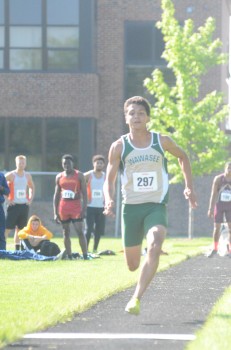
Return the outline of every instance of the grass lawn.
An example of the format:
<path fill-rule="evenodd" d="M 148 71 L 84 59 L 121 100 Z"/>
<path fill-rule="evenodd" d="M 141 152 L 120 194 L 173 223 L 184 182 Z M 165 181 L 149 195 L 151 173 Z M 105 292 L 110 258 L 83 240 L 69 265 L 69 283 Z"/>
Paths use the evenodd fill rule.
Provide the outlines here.
<path fill-rule="evenodd" d="M 190 342 L 186 348 L 188 350 L 202 350 L 206 349 L 213 350 L 218 350 L 231 349 L 231 294 L 231 287 L 228 287 L 221 298 L 215 305 L 212 310 L 206 322 L 200 330 L 196 334 L 196 340 Z"/>
<path fill-rule="evenodd" d="M 1 275 L 0 322 L 0 347 L 21 337 L 26 333 L 38 331 L 60 322 L 64 322 L 71 319 L 75 313 L 79 313 L 89 308 L 97 302 L 106 298 L 135 284 L 137 279 L 138 272 L 129 272 L 125 264 L 121 244 L 121 239 L 111 238 L 101 238 L 100 249 L 110 249 L 116 252 L 116 256 L 104 256 L 99 259 L 94 259 L 90 261 L 53 261 L 49 262 L 1 260 L 0 270 Z M 211 242 L 209 238 L 189 239 L 166 239 L 163 249 L 171 253 L 167 256 L 162 256 L 159 271 L 163 270 L 188 258 L 204 252 Z M 72 247 L 74 252 L 79 250 L 78 240 L 72 237 Z M 55 240 L 63 249 L 62 238 Z M 8 249 L 14 249 L 9 239 Z M 229 322 L 230 331 L 230 319 L 224 316 L 223 320 Z"/>

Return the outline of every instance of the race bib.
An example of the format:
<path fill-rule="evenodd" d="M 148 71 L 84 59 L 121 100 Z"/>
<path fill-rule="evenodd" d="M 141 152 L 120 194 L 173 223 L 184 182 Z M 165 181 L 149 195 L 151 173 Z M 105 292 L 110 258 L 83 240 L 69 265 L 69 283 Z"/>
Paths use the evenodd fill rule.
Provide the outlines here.
<path fill-rule="evenodd" d="M 101 199 L 103 197 L 103 193 L 102 190 L 93 190 L 92 193 L 92 198 L 95 199 Z"/>
<path fill-rule="evenodd" d="M 133 188 L 134 192 L 148 192 L 157 191 L 158 186 L 157 181 L 157 176 L 156 172 L 141 172 L 137 173 L 133 173 Z"/>
<path fill-rule="evenodd" d="M 231 200 L 231 193 L 229 192 L 224 192 L 226 191 L 222 192 L 221 193 L 220 200 L 223 202 L 230 202 Z"/>
<path fill-rule="evenodd" d="M 19 199 L 26 199 L 26 190 L 17 190 L 16 193 L 16 198 Z"/>
<path fill-rule="evenodd" d="M 74 199 L 75 195 L 75 193 L 73 191 L 69 190 L 63 190 L 62 193 L 62 198 L 65 199 Z"/>

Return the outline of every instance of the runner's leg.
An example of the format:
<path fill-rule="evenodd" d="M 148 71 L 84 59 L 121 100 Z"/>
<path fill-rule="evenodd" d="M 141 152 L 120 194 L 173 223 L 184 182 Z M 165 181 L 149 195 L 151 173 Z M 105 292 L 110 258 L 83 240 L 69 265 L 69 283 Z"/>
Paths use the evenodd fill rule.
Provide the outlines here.
<path fill-rule="evenodd" d="M 75 222 L 77 221 L 73 222 L 73 225 L 78 236 L 79 240 L 79 242 L 83 255 L 87 255 L 87 242 L 86 237 L 83 230 L 83 223 L 81 222 Z"/>
<path fill-rule="evenodd" d="M 161 252 L 162 244 L 163 244 L 166 232 L 166 228 L 163 226 L 156 226 L 149 230 L 147 237 L 147 254 L 144 259 L 137 285 L 135 290 L 134 297 L 140 300 L 145 291 L 155 275 L 159 264 L 159 259 Z"/>

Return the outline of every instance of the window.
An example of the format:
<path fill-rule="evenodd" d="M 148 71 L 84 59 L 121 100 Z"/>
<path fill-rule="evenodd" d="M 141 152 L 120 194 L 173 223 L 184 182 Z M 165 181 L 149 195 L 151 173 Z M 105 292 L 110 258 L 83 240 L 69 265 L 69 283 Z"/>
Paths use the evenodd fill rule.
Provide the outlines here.
<path fill-rule="evenodd" d="M 9 118 L 0 118 L 0 171 L 7 170 L 7 171 L 15 169 L 15 157 L 20 154 L 27 155 L 28 171 L 33 172 L 58 172 L 62 171 L 61 160 L 62 155 L 66 153 L 74 155 L 75 165 L 83 172 L 89 170 L 92 165 L 91 159 L 95 151 L 95 118 L 41 118 L 35 117 L 25 118 L 11 117 Z M 33 176 L 36 188 L 36 199 L 51 199 L 53 195 L 55 183 L 55 176 L 43 176 L 36 174 Z"/>
<path fill-rule="evenodd" d="M 78 163 L 77 155 L 79 151 L 78 126 L 78 119 L 69 118 L 68 121 L 64 118 L 51 118 L 47 120 L 47 149 L 48 151 L 46 157 L 46 162 L 47 166 L 46 167 L 47 171 L 61 170 L 61 155 L 68 153 L 69 154 L 73 154 L 75 157 L 76 163 Z"/>
<path fill-rule="evenodd" d="M 136 21 L 128 21 L 125 25 L 125 99 L 135 95 L 139 95 L 146 96 L 150 101 L 152 98 L 148 93 L 143 85 L 144 78 L 151 77 L 151 74 L 156 67 L 160 68 L 163 72 L 168 82 L 172 84 L 174 80 L 173 74 L 170 71 L 166 66 L 166 61 L 161 56 L 164 49 L 164 44 L 161 32 L 155 27 L 155 23 L 148 21 L 144 22 Z"/>
<path fill-rule="evenodd" d="M 5 34 L 4 17 L 4 13 L 5 9 L 4 4 L 4 0 L 0 0 L 0 70 L 3 69 L 4 65 L 4 54 L 5 38 Z"/>
<path fill-rule="evenodd" d="M 92 53 L 93 47 L 92 39 L 93 33 L 93 20 L 92 11 L 94 11 L 94 0 L 54 0 L 0 0 L 0 70 L 15 71 L 62 71 L 66 72 L 71 71 L 91 71 L 93 61 L 84 57 L 93 57 Z M 80 16 L 81 11 L 85 15 L 81 25 Z M 82 36 L 82 45 L 80 38 Z"/>

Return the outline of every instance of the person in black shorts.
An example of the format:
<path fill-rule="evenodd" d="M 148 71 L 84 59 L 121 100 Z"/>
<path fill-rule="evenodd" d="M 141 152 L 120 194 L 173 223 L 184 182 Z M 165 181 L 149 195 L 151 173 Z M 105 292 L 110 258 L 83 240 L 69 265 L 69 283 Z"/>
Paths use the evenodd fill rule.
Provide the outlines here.
<path fill-rule="evenodd" d="M 26 158 L 24 155 L 20 155 L 15 158 L 16 165 L 16 169 L 6 174 L 6 179 L 8 183 L 10 189 L 10 193 L 7 199 L 6 229 L 5 234 L 6 239 L 10 231 L 15 229 L 14 241 L 16 250 L 20 250 L 20 241 L 18 235 L 18 231 L 27 225 L 27 223 L 29 212 L 29 207 L 32 202 L 34 197 L 35 189 L 31 174 L 25 171 L 26 165 Z"/>
<path fill-rule="evenodd" d="M 3 173 L 0 173 L 0 250 L 4 250 L 6 249 L 5 230 L 5 214 L 4 210 L 3 205 L 5 201 L 5 197 L 4 196 L 8 195 L 10 191 L 5 177 Z"/>
<path fill-rule="evenodd" d="M 87 215 L 86 219 L 87 227 L 86 235 L 88 248 L 92 233 L 94 234 L 94 238 L 93 253 L 97 253 L 98 246 L 100 241 L 101 235 L 104 235 L 105 229 L 105 215 L 103 214 L 104 208 L 104 202 L 103 187 L 105 179 L 105 172 L 103 171 L 105 164 L 105 158 L 101 155 L 95 155 L 92 159 L 93 169 L 88 171 L 84 173 L 85 181 L 86 179 L 88 200 L 87 209 Z"/>

